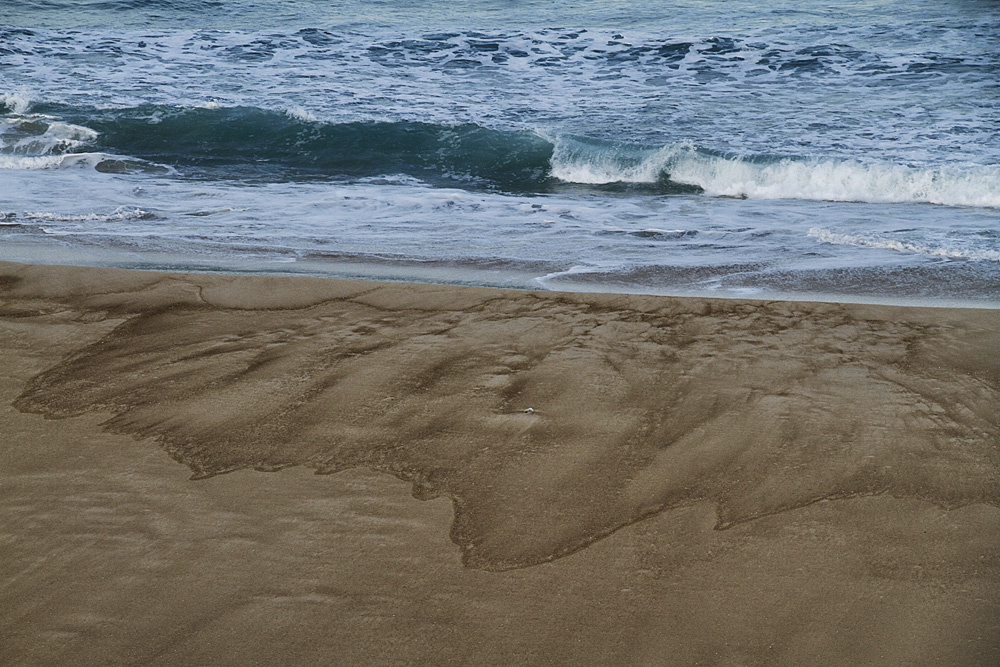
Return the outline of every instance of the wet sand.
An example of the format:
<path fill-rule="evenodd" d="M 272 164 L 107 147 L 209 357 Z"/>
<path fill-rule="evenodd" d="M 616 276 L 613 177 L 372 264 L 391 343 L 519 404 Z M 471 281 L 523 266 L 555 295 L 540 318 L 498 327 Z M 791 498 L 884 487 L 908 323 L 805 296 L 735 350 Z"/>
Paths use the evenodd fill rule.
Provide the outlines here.
<path fill-rule="evenodd" d="M 0 664 L 899 664 L 1000 665 L 1000 311 L 548 293 L 309 279 L 168 274 L 0 264 Z"/>

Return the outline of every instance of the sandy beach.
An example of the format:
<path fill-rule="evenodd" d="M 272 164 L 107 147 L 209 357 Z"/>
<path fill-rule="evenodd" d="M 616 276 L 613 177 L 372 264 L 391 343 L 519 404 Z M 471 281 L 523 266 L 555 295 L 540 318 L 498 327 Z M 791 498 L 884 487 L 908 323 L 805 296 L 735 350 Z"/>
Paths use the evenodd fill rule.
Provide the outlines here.
<path fill-rule="evenodd" d="M 0 663 L 12 665 L 93 664 L 279 664 L 1000 665 L 1000 311 L 583 294 L 298 278 L 180 274 L 0 263 Z"/>

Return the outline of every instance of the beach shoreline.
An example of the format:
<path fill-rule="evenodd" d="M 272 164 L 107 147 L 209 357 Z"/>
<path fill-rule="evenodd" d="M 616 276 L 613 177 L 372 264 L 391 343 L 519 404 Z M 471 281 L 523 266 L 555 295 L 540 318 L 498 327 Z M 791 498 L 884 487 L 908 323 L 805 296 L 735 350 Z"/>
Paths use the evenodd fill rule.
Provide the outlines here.
<path fill-rule="evenodd" d="M 1000 656 L 1000 419 L 1000 310 L 534 291 L 293 277 L 171 273 L 0 263 L 0 359 L 3 369 L 4 499 L 6 612 L 0 656 L 15 664 L 96 660 L 175 664 L 201 659 L 225 663 L 338 655 L 357 664 L 402 664 L 442 656 L 467 664 L 490 646 L 497 663 L 610 664 L 625 655 L 635 664 L 861 664 L 994 664 Z M 171 591 L 178 577 L 198 598 Z"/>
<path fill-rule="evenodd" d="M 171 252 L 146 250 L 134 254 L 99 247 L 53 246 L 47 242 L 28 241 L 12 237 L 0 251 L 0 263 L 118 269 L 145 272 L 254 276 L 415 284 L 426 284 L 553 293 L 612 294 L 674 298 L 716 299 L 758 302 L 781 301 L 928 308 L 977 309 L 1000 309 L 1000 297 L 984 298 L 980 293 L 973 298 L 963 297 L 950 290 L 934 295 L 916 295 L 908 292 L 879 294 L 872 291 L 845 291 L 842 285 L 817 283 L 813 288 L 798 290 L 778 287 L 697 289 L 690 285 L 674 285 L 667 281 L 661 286 L 616 280 L 614 276 L 581 277 L 571 269 L 543 275 L 538 273 L 539 266 L 504 266 L 491 263 L 485 268 L 466 263 L 436 262 L 403 257 L 380 258 L 356 255 L 333 255 L 323 258 L 287 258 L 283 260 L 244 257 L 198 256 L 175 250 Z"/>

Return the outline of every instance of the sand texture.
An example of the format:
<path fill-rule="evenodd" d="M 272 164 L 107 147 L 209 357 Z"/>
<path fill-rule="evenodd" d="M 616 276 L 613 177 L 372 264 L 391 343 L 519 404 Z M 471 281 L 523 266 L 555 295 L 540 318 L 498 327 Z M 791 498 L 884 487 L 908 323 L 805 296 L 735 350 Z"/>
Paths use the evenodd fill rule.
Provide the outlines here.
<path fill-rule="evenodd" d="M 0 582 L 0 663 L 9 664 L 943 664 L 1000 665 L 1000 311 L 548 293 L 309 279 L 168 274 L 0 263 Z"/>

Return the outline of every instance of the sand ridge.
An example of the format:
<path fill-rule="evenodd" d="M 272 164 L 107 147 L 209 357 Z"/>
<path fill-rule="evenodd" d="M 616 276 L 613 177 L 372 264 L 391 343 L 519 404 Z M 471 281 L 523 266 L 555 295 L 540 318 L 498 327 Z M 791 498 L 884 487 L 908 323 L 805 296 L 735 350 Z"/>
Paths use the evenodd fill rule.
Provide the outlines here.
<path fill-rule="evenodd" d="M 456 512 L 451 535 L 469 567 L 501 571 L 552 561 L 666 509 L 713 502 L 719 529 L 832 499 L 880 495 L 927 500 L 947 509 L 977 503 L 1000 506 L 1000 311 L 899 308 L 856 305 L 565 294 L 342 281 L 145 273 L 5 264 L 0 267 L 0 317 L 26 317 L 69 308 L 83 321 L 109 321 L 112 330 L 32 379 L 15 402 L 18 409 L 58 417 L 110 411 L 105 429 L 155 439 L 199 478 L 246 468 L 267 470 L 303 465 L 325 474 L 364 466 L 409 480 L 418 498 L 450 497 Z"/>

